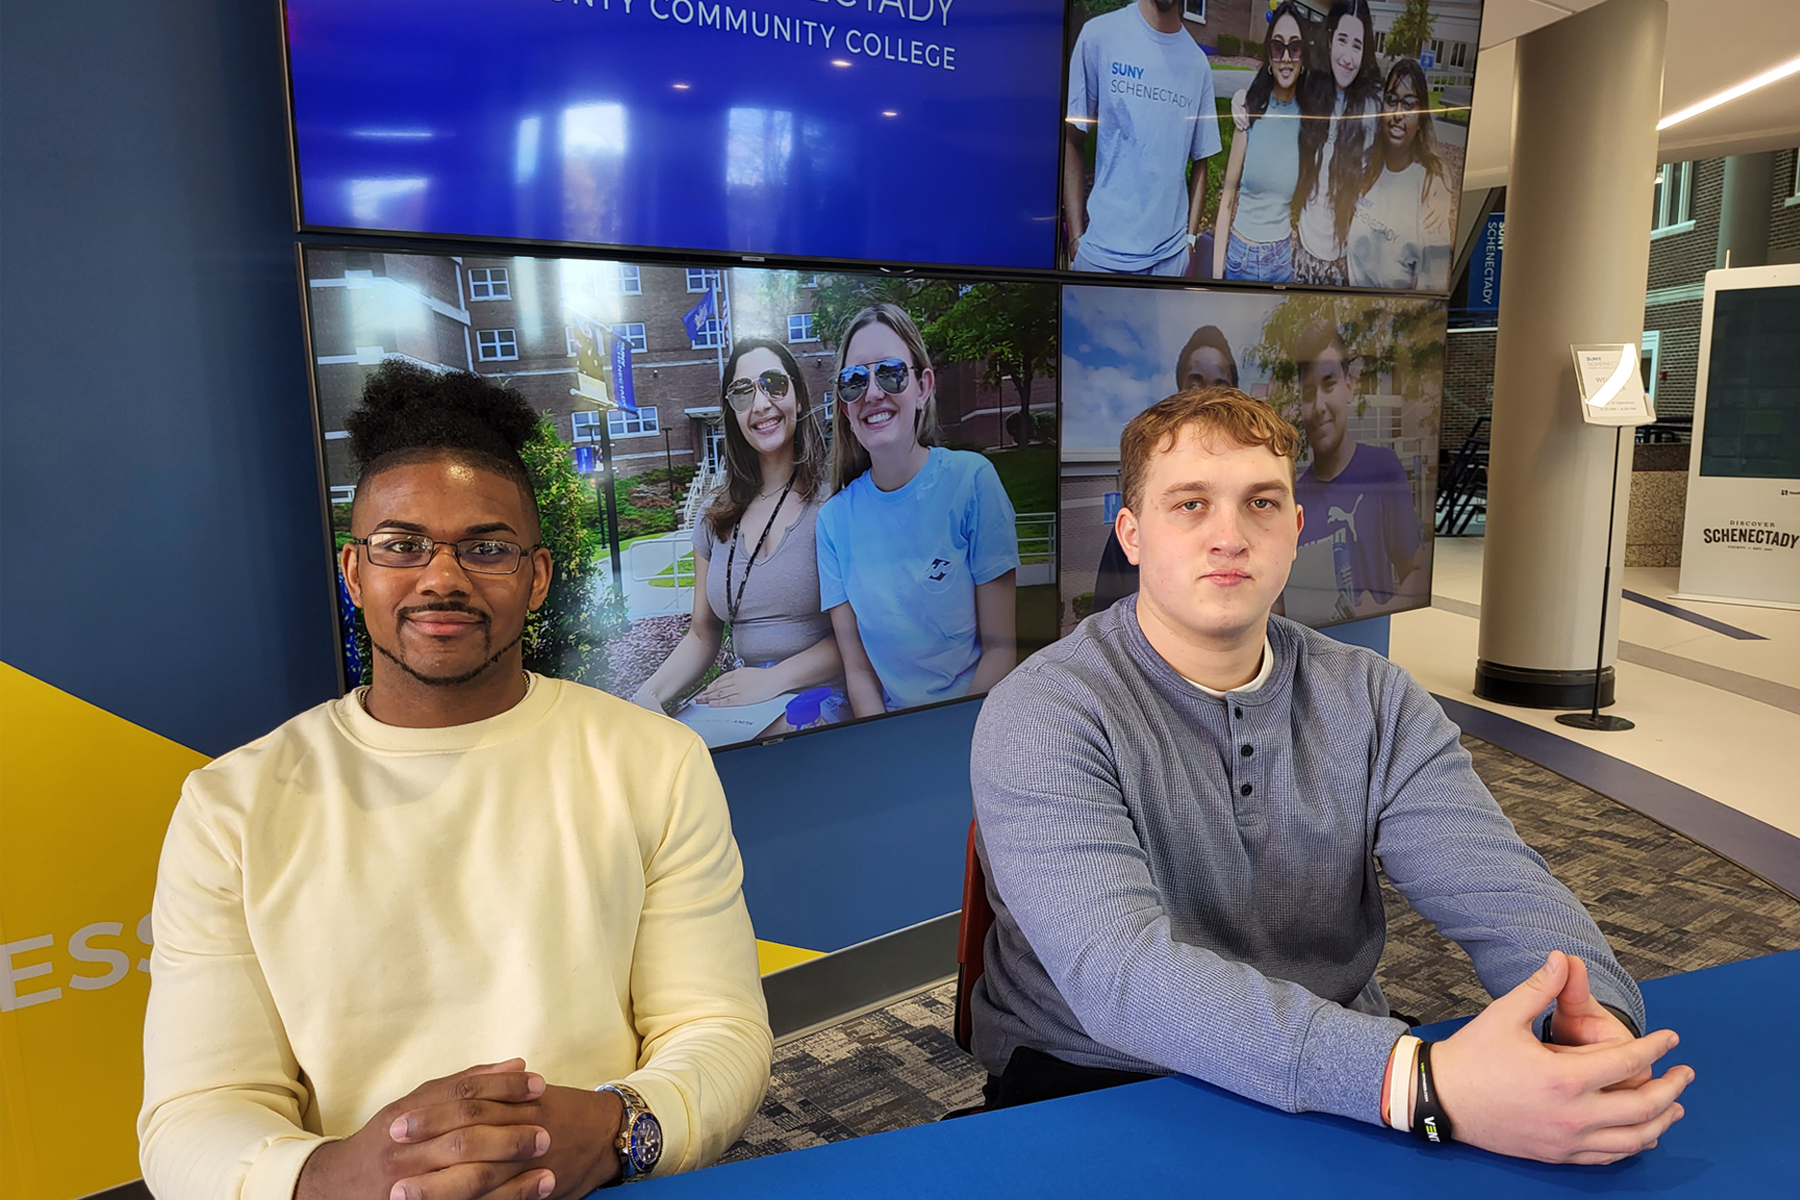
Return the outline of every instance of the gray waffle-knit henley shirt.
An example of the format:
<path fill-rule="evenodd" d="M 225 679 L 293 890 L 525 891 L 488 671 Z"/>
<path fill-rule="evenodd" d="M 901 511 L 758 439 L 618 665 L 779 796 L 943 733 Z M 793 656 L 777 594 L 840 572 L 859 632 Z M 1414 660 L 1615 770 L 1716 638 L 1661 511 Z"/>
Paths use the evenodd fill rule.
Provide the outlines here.
<path fill-rule="evenodd" d="M 1191 1075 L 1286 1111 L 1322 1111 L 1377 1123 L 1384 1063 L 1405 1026 L 1393 1018 L 1374 975 L 1387 932 L 1375 860 L 1410 903 L 1468 953 L 1491 995 L 1512 990 L 1558 948 L 1588 963 L 1593 994 L 1646 1028 L 1642 996 L 1583 907 L 1516 833 L 1474 771 L 1455 727 L 1428 693 L 1389 660 L 1276 616 L 1269 619 L 1272 671 L 1262 687 L 1210 696 L 1179 675 L 1147 642 L 1128 597 L 1029 659 L 990 692 L 977 722 L 971 764 L 980 853 L 996 918 L 985 947 L 985 972 L 973 994 L 973 1050 L 990 1072 L 1001 1073 L 1015 1048 L 1029 1046 L 1076 1065 Z"/>

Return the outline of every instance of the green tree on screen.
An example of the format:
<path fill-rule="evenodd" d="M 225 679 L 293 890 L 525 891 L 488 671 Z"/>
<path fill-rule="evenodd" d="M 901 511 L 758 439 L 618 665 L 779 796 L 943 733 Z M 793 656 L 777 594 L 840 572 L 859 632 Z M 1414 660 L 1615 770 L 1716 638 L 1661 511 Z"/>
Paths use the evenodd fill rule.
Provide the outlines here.
<path fill-rule="evenodd" d="M 1391 57 L 1418 57 L 1422 49 L 1430 39 L 1436 16 L 1429 11 L 1429 0 L 1405 0 L 1405 10 L 1395 19 L 1388 32 L 1384 52 Z"/>
<path fill-rule="evenodd" d="M 522 452 L 540 510 L 542 539 L 554 562 L 551 587 L 542 608 L 528 617 L 522 642 L 526 669 L 604 689 L 612 673 L 604 645 L 628 627 L 622 598 L 613 591 L 604 573 L 604 539 L 597 522 L 589 518 L 595 507 L 593 491 L 573 469 L 570 445 L 562 441 L 547 418 Z"/>
<path fill-rule="evenodd" d="M 983 362 L 982 384 L 998 389 L 1003 378 L 1011 377 L 1020 407 L 1018 444 L 1031 442 L 1030 392 L 1034 379 L 1054 371 L 1058 334 L 1058 310 L 1046 285 L 983 283 L 965 288 L 954 304 L 932 324 L 933 335 L 945 348 L 947 361 Z"/>

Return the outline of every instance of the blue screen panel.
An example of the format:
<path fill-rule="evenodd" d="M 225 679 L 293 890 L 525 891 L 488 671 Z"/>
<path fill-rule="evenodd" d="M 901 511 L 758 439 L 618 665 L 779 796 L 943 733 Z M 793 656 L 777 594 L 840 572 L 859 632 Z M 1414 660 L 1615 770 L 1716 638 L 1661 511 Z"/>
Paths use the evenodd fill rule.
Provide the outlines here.
<path fill-rule="evenodd" d="M 744 5 L 693 0 L 287 0 L 287 28 L 303 223 L 315 227 L 785 255 L 1024 268 L 1052 267 L 1054 253 L 1063 6 L 1059 0 L 752 0 Z"/>

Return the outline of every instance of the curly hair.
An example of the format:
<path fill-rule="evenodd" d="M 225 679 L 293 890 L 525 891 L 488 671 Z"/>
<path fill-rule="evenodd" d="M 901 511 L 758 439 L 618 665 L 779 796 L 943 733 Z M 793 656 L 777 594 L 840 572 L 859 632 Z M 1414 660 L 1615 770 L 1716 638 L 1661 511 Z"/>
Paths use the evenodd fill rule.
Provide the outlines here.
<path fill-rule="evenodd" d="M 365 381 L 361 405 L 345 419 L 352 457 L 359 468 L 358 489 L 384 471 L 403 465 L 441 458 L 449 458 L 503 476 L 519 485 L 534 520 L 538 514 L 532 482 L 520 452 L 536 433 L 541 417 L 521 396 L 474 373 L 456 371 L 440 373 L 402 360 L 388 360 Z"/>

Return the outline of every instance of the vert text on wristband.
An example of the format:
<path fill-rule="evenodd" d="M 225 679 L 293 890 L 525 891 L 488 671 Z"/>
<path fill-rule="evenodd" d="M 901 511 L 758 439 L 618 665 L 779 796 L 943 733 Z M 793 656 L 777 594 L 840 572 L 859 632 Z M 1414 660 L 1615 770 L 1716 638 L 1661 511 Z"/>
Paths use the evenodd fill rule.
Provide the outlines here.
<path fill-rule="evenodd" d="M 1445 1145 L 1453 1141 L 1453 1131 L 1446 1113 L 1441 1104 L 1432 1071 L 1430 1054 L 1433 1043 L 1423 1040 L 1418 1047 L 1416 1071 L 1416 1085 L 1413 1098 L 1412 1131 L 1418 1137 L 1434 1145 Z"/>

